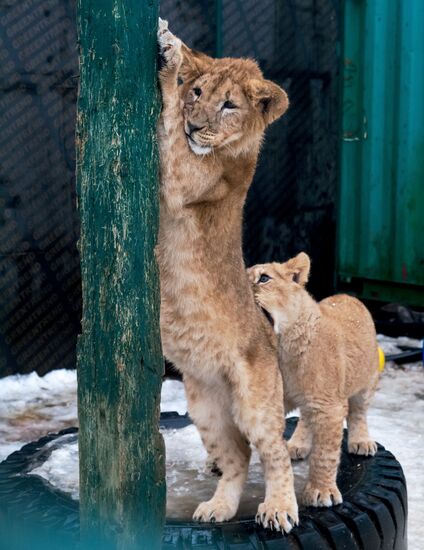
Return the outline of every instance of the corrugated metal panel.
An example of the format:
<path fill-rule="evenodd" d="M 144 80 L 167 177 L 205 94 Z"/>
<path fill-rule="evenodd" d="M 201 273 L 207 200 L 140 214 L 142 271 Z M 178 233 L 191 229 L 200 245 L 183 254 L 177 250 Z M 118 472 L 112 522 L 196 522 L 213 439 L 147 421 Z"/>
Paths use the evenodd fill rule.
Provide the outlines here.
<path fill-rule="evenodd" d="M 386 283 L 424 285 L 424 31 L 424 2 L 420 0 L 369 0 L 346 0 L 344 18 L 343 134 L 339 215 L 338 274 L 346 280 L 355 277 Z"/>

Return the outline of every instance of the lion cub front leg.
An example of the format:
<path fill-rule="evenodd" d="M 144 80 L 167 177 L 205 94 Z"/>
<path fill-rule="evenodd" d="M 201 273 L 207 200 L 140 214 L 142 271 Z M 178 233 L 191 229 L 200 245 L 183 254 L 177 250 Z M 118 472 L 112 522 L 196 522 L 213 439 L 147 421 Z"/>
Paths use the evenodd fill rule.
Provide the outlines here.
<path fill-rule="evenodd" d="M 231 412 L 231 402 L 228 392 L 225 388 L 220 388 L 219 394 L 212 388 L 205 387 L 192 377 L 184 376 L 189 413 L 201 435 L 202 441 L 208 453 L 208 463 L 212 463 L 222 473 L 215 492 L 210 500 L 200 503 L 192 516 L 194 520 L 202 522 L 222 522 L 232 519 L 236 514 L 244 484 L 246 480 L 251 451 L 248 442 L 233 422 Z"/>
<path fill-rule="evenodd" d="M 178 83 L 178 73 L 183 61 L 182 46 L 181 40 L 171 33 L 168 28 L 168 22 L 159 18 L 158 35 L 158 41 L 160 52 L 164 61 L 164 65 L 159 72 L 159 80 L 161 87 L 164 104 L 165 108 L 173 107 L 180 111 L 179 106 Z"/>
<path fill-rule="evenodd" d="M 278 431 L 276 436 L 272 437 L 268 431 L 273 428 L 265 423 L 263 436 L 252 440 L 258 450 L 262 462 L 264 466 L 266 489 L 264 502 L 259 505 L 255 521 L 266 528 L 289 533 L 294 525 L 298 525 L 298 508 L 294 488 L 294 480 L 286 444 L 282 439 L 282 430 Z"/>
<path fill-rule="evenodd" d="M 164 60 L 164 65 L 159 72 L 159 79 L 162 95 L 162 110 L 158 126 L 161 173 L 161 197 L 171 212 L 178 215 L 187 204 L 195 202 L 208 188 L 210 178 L 205 171 L 205 167 L 191 151 L 188 144 L 184 125 L 183 102 L 180 96 L 178 81 L 179 71 L 184 60 L 183 45 L 186 57 L 188 49 L 181 41 L 168 30 L 167 21 L 159 20 L 158 38 L 159 48 Z"/>
<path fill-rule="evenodd" d="M 309 466 L 309 477 L 303 492 L 302 498 L 303 504 L 311 506 L 331 506 L 335 504 L 339 504 L 343 501 L 342 496 L 337 486 L 336 480 L 339 461 L 343 430 L 343 423 L 346 407 L 342 405 L 331 405 L 320 408 L 305 409 L 306 420 L 311 428 L 313 438 Z"/>

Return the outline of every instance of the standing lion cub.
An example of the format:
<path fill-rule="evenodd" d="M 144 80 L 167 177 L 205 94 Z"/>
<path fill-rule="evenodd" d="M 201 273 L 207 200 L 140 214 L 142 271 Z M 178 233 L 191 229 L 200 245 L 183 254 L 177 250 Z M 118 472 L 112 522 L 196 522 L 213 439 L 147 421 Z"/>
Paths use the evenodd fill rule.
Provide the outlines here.
<path fill-rule="evenodd" d="M 309 477 L 302 498 L 304 504 L 315 506 L 329 506 L 342 503 L 342 497 L 336 483 L 344 419 L 347 415 L 349 452 L 364 455 L 374 455 L 377 449 L 376 444 L 369 436 L 366 415 L 368 406 L 376 388 L 378 377 L 378 350 L 374 325 L 371 316 L 363 304 L 356 299 L 346 295 L 336 295 L 317 303 L 304 288 L 310 271 L 310 259 L 304 252 L 282 264 L 276 263 L 257 265 L 248 270 L 257 302 L 271 316 L 278 339 L 279 365 L 283 376 L 285 407 L 287 411 L 300 407 L 301 417 L 295 432 L 289 442 L 289 451 L 292 459 L 304 459 L 310 454 L 310 466 Z"/>
<path fill-rule="evenodd" d="M 253 177 L 265 127 L 284 114 L 288 106 L 287 95 L 278 85 L 265 79 L 254 60 L 229 58 L 215 59 L 190 49 L 168 30 L 167 22 L 160 21 L 158 39 L 164 63 L 159 75 L 163 104 L 158 130 L 161 164 L 160 230 L 157 251 L 161 282 L 161 334 L 164 353 L 183 374 L 190 415 L 199 431 L 211 464 L 215 463 L 222 473 L 214 495 L 197 506 L 193 518 L 201 522 L 230 520 L 236 514 L 248 469 L 252 444 L 258 449 L 264 468 L 266 489 L 263 502 L 258 506 L 257 521 L 266 527 L 289 532 L 299 519 L 289 452 L 281 436 L 284 426 L 282 378 L 278 366 L 275 335 L 256 303 L 243 260 L 241 239 L 243 206 Z"/>

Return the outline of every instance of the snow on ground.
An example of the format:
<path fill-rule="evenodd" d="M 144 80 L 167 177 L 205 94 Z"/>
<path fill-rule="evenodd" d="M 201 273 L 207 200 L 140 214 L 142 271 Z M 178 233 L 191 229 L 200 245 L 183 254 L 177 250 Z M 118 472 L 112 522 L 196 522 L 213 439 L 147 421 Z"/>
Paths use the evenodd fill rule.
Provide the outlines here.
<path fill-rule="evenodd" d="M 381 377 L 377 393 L 369 412 L 370 433 L 397 457 L 403 466 L 408 483 L 409 499 L 409 550 L 420 550 L 424 534 L 424 458 L 424 365 L 420 362 L 400 367 L 388 363 Z M 36 374 L 11 376 L 0 380 L 0 460 L 26 443 L 50 432 L 58 431 L 66 427 L 77 425 L 76 382 L 75 372 L 62 370 L 50 373 L 40 379 Z M 206 455 L 194 425 L 178 430 L 163 430 L 167 453 L 168 516 L 188 516 L 193 512 L 194 503 L 209 498 L 217 481 L 204 468 Z M 48 460 L 31 473 L 47 478 L 54 485 L 63 489 L 74 498 L 78 498 L 78 456 L 76 443 L 64 436 L 63 444 L 53 450 Z M 247 487 L 240 508 L 240 515 L 252 515 L 263 494 L 262 472 L 258 457 L 254 452 Z M 183 387 L 180 382 L 168 380 L 163 383 L 161 410 L 175 410 L 182 414 L 187 411 Z M 420 346 L 419 341 L 379 337 L 379 342 L 386 354 L 399 352 L 397 345 Z M 295 467 L 296 486 L 299 490 L 307 471 L 305 464 L 299 462 Z M 195 496 L 193 489 L 196 484 Z"/>
<path fill-rule="evenodd" d="M 0 461 L 4 460 L 7 456 L 27 443 L 36 440 L 50 432 L 56 432 L 69 427 L 78 425 L 77 404 L 77 386 L 76 371 L 63 369 L 51 372 L 40 378 L 35 372 L 28 375 L 14 375 L 0 379 Z M 166 380 L 162 385 L 161 411 L 173 410 L 183 415 L 187 411 L 184 389 L 182 384 L 175 384 L 170 380 Z"/>
<path fill-rule="evenodd" d="M 0 461 L 14 451 L 31 441 L 36 440 L 50 432 L 54 432 L 68 427 L 77 425 L 77 403 L 76 396 L 77 384 L 75 371 L 63 369 L 49 373 L 40 378 L 35 372 L 28 375 L 15 375 L 0 379 Z"/>
<path fill-rule="evenodd" d="M 210 498 L 215 490 L 217 479 L 206 469 L 206 453 L 195 425 L 190 425 L 185 428 L 162 430 L 166 448 L 167 513 L 168 518 L 190 519 L 197 504 Z M 54 447 L 48 459 L 39 466 L 35 467 L 30 473 L 45 478 L 55 487 L 69 494 L 74 499 L 79 499 L 78 445 L 74 435 L 65 435 L 53 441 Z M 264 494 L 263 472 L 258 454 L 253 450 L 248 477 L 239 510 L 239 517 L 254 516 Z M 184 414 L 187 410 L 185 398 L 180 397 L 184 394 L 183 383 L 176 381 L 165 381 L 161 406 L 162 410 L 175 410 L 174 404 L 170 398 L 165 407 L 163 396 L 176 395 L 180 413 Z M 299 494 L 304 485 L 307 473 L 307 465 L 303 461 L 294 464 L 296 492 Z"/>
<path fill-rule="evenodd" d="M 67 434 L 53 441 L 55 447 L 47 460 L 42 464 L 31 471 L 31 474 L 40 476 L 49 481 L 53 486 L 58 488 L 71 496 L 76 501 L 79 497 L 78 445 L 75 441 L 75 434 Z"/>
<path fill-rule="evenodd" d="M 165 380 L 162 385 L 161 400 L 161 406 L 160 404 L 161 411 L 175 411 L 183 415 L 187 412 L 187 405 L 184 388 L 182 383 L 176 383 L 172 380 Z"/>

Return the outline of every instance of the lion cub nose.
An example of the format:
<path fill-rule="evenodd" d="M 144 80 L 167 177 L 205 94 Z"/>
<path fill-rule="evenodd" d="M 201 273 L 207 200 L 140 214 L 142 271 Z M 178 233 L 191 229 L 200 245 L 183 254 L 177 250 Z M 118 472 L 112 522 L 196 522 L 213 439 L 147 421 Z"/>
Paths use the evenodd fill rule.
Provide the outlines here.
<path fill-rule="evenodd" d="M 204 128 L 204 126 L 197 126 L 189 122 L 187 122 L 187 125 L 190 136 L 194 131 L 200 130 Z"/>

